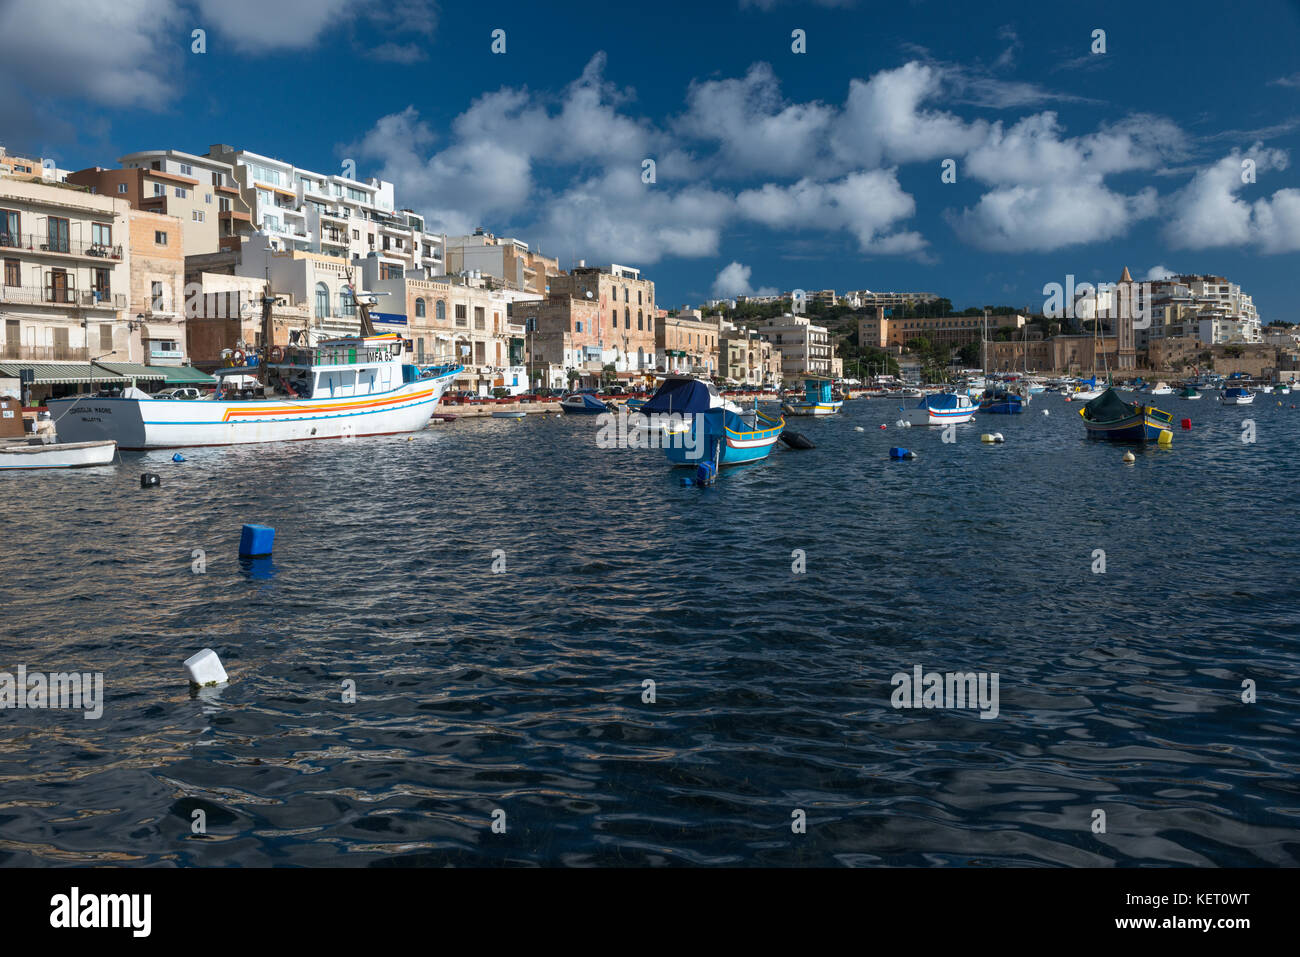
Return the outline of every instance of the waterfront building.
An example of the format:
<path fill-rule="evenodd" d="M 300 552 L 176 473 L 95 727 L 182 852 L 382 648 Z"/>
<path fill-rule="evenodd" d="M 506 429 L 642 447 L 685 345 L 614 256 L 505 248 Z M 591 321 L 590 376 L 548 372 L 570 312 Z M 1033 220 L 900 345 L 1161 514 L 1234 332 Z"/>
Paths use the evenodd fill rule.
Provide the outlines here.
<path fill-rule="evenodd" d="M 297 167 L 291 163 L 224 144 L 214 144 L 207 155 L 228 165 L 252 214 L 253 226 L 277 236 L 289 250 L 316 253 L 344 259 L 364 259 L 374 255 L 380 263 L 381 279 L 401 278 L 410 271 L 425 270 L 427 274 L 443 274 L 445 235 L 427 230 L 424 217 L 408 209 L 395 209 L 394 184 L 373 178 L 362 181 L 338 174 L 324 174 Z"/>
<path fill-rule="evenodd" d="M 955 350 L 970 343 L 979 342 L 987 329 L 987 337 L 992 338 L 999 327 L 1010 326 L 1020 330 L 1028 320 L 1020 315 L 989 315 L 986 326 L 984 316 L 960 316 L 895 318 L 886 315 L 887 307 L 876 304 L 858 319 L 858 343 L 864 347 L 868 346 L 897 352 L 915 338 L 926 338 L 933 346 L 945 346 Z"/>
<path fill-rule="evenodd" d="M 770 385 L 779 386 L 782 380 L 781 369 L 781 355 L 770 340 L 751 329 L 737 327 L 729 322 L 723 322 L 719 350 L 719 375 L 738 384 L 750 386 Z"/>
<path fill-rule="evenodd" d="M 445 271 L 451 275 L 476 272 L 494 279 L 506 288 L 533 293 L 543 297 L 548 295 L 551 278 L 560 275 L 557 259 L 541 255 L 539 251 L 530 249 L 527 243 L 515 238 L 499 238 L 479 227 L 472 235 L 447 237 L 445 254 L 446 264 Z"/>
<path fill-rule="evenodd" d="M 266 280 L 252 276 L 238 276 L 230 272 L 207 272 L 189 269 L 187 263 L 185 315 L 186 350 L 195 367 L 210 371 L 220 367 L 234 365 L 234 355 L 237 351 L 249 356 L 262 344 L 262 300 L 266 290 Z M 302 337 L 312 324 L 311 312 L 306 303 L 292 301 L 289 295 L 277 295 L 271 310 L 272 345 L 285 346 Z"/>
<path fill-rule="evenodd" d="M 781 355 L 781 378 L 788 381 L 811 375 L 818 376 L 830 376 L 832 372 L 832 352 L 828 330 L 824 327 L 812 323 L 808 317 L 787 314 L 782 316 L 754 322 L 750 325 L 764 334 Z"/>
<path fill-rule="evenodd" d="M 184 249 L 187 255 L 199 255 L 237 247 L 253 230 L 249 206 L 242 197 L 231 164 L 222 161 L 169 149 L 134 152 L 120 158 L 121 169 L 94 167 L 68 174 L 68 182 L 87 187 L 94 193 L 124 199 L 135 209 L 177 217 L 182 224 Z"/>
<path fill-rule="evenodd" d="M 655 366 L 658 371 L 710 376 L 721 374 L 719 368 L 720 332 L 721 316 L 702 317 L 697 310 L 682 311 L 676 316 L 661 318 L 655 328 Z"/>
<path fill-rule="evenodd" d="M 528 389 L 525 355 L 525 322 L 518 316 L 512 316 L 511 309 L 540 300 L 535 294 L 497 288 L 488 284 L 481 276 L 430 276 L 423 271 L 398 278 L 381 276 L 382 264 L 376 256 L 360 262 L 356 278 L 367 294 L 379 298 L 370 313 L 379 332 L 397 332 L 409 341 L 417 362 L 433 362 L 452 356 L 464 366 L 453 387 L 486 395 L 498 388 L 517 395 Z"/>
<path fill-rule="evenodd" d="M 532 379 L 534 386 L 549 388 L 569 388 L 571 382 L 586 386 L 598 386 L 605 367 L 601 307 L 596 298 L 577 297 L 552 292 L 545 300 L 516 302 L 511 309 L 511 317 L 523 326 L 527 337 Z"/>
<path fill-rule="evenodd" d="M 132 208 L 125 211 L 129 262 L 126 313 L 129 324 L 133 319 L 141 347 L 142 361 L 149 366 L 169 366 L 178 370 L 186 365 L 184 284 L 185 278 L 184 230 L 180 218 L 169 215 Z M 177 370 L 169 381 L 179 381 Z"/>
<path fill-rule="evenodd" d="M 91 360 L 142 365 L 139 332 L 125 321 L 129 283 L 128 205 L 118 198 L 95 195 L 74 186 L 29 178 L 0 177 L 0 258 L 4 270 L 0 283 L 0 386 L 16 387 L 21 368 L 31 369 L 35 377 L 32 399 L 84 390 L 94 381 L 122 381 L 118 375 L 93 366 Z"/>
<path fill-rule="evenodd" d="M 569 273 L 553 277 L 550 284 L 552 294 L 596 301 L 599 307 L 596 331 L 602 363 L 612 365 L 618 378 L 639 384 L 654 370 L 656 347 L 656 310 L 653 281 L 642 279 L 638 269 L 614 264 L 604 267 L 588 267 L 582 262 Z"/>

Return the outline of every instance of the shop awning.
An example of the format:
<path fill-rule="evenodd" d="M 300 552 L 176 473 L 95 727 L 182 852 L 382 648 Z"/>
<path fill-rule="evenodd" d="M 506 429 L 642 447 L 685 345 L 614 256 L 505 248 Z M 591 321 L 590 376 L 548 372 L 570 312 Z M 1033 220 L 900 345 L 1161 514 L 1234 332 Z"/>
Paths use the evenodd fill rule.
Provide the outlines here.
<path fill-rule="evenodd" d="M 161 381 L 167 378 L 166 371 L 167 367 L 151 366 L 129 363 L 112 363 L 100 362 L 95 364 L 101 366 L 127 379 L 152 380 Z"/>
<path fill-rule="evenodd" d="M 186 384 L 193 385 L 212 385 L 216 383 L 216 378 L 191 366 L 184 365 L 180 366 L 163 366 L 155 367 L 157 371 L 164 372 L 166 376 L 165 381 L 168 385 Z"/>
<path fill-rule="evenodd" d="M 25 369 L 34 371 L 34 385 L 80 384 L 92 382 L 115 383 L 128 383 L 130 378 L 114 370 L 87 362 L 53 363 L 44 363 L 13 361 L 0 362 L 0 378 L 20 379 L 20 372 Z"/>

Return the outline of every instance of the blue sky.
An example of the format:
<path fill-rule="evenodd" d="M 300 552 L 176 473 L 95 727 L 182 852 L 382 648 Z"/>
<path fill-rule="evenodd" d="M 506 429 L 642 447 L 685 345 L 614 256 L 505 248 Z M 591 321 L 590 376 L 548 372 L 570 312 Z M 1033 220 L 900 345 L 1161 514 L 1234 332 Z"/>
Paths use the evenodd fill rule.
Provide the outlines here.
<path fill-rule="evenodd" d="M 38 4 L 0 0 L 0 55 L 14 93 L 0 101 L 0 144 L 53 157 L 65 168 L 113 164 L 126 151 L 167 146 L 199 153 L 220 141 L 330 172 L 352 157 L 361 173 L 395 181 L 399 199 L 454 232 L 479 225 L 530 241 L 568 266 L 574 257 L 639 266 L 657 283 L 660 304 L 694 303 L 715 294 L 802 288 L 921 289 L 947 295 L 959 306 L 1007 303 L 1041 308 L 1044 283 L 1115 278 L 1126 264 L 1138 280 L 1158 271 L 1224 273 L 1254 294 L 1264 320 L 1300 321 L 1294 286 L 1300 231 L 1300 5 L 1266 0 L 1238 9 L 1210 3 L 1022 4 L 712 2 L 681 4 L 440 4 L 425 0 L 43 0 Z M 190 52 L 195 27 L 207 30 L 207 53 Z M 505 30 L 506 53 L 491 53 L 494 29 Z M 955 160 L 956 183 L 941 182 L 943 160 Z M 795 29 L 806 31 L 806 54 L 791 51 Z M 655 160 L 655 183 L 642 182 L 644 159 Z M 1090 52 L 1098 29 L 1105 31 L 1106 53 Z M 1244 161 L 1254 163 L 1254 182 L 1242 182 Z"/>

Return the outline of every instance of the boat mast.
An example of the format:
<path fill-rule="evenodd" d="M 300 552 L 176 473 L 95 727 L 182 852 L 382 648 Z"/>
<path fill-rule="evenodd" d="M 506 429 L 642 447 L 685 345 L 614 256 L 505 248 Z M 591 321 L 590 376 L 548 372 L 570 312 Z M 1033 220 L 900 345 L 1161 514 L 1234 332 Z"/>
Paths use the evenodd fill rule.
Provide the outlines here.
<path fill-rule="evenodd" d="M 259 379 L 263 387 L 267 387 L 269 383 L 269 372 L 268 365 L 272 344 L 272 309 L 275 299 L 271 294 L 270 284 L 268 280 L 265 287 L 262 299 L 261 336 L 261 354 L 259 360 Z"/>

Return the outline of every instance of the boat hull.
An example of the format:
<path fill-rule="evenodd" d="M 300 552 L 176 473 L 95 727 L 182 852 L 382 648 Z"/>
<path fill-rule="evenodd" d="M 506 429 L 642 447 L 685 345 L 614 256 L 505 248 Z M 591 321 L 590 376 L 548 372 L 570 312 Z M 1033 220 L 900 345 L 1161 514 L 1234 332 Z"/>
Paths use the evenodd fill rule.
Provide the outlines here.
<path fill-rule="evenodd" d="M 421 379 L 385 393 L 317 399 L 246 400 L 171 400 L 85 397 L 49 400 L 48 404 L 59 438 L 71 442 L 115 440 L 120 448 L 132 450 L 216 446 L 325 439 L 346 439 L 417 431 L 427 426 L 432 412 L 455 377 L 449 376 Z"/>
<path fill-rule="evenodd" d="M 782 410 L 786 415 L 799 416 L 826 416 L 838 413 L 842 407 L 842 401 L 834 401 L 826 403 L 789 402 L 782 404 Z"/>
<path fill-rule="evenodd" d="M 0 470 L 17 470 L 55 468 L 76 468 L 100 466 L 111 464 L 117 453 L 117 444 L 112 441 L 102 441 L 43 445 L 28 445 L 0 447 Z"/>
<path fill-rule="evenodd" d="M 903 419 L 913 426 L 942 426 L 950 424 L 961 424 L 973 421 L 978 408 L 973 407 L 961 409 L 949 410 L 922 408 L 908 409 L 903 414 Z"/>
<path fill-rule="evenodd" d="M 765 459 L 779 440 L 785 424 L 783 418 L 774 418 L 759 412 L 758 423 L 769 427 L 746 431 L 727 426 L 725 430 L 725 443 L 720 451 L 718 465 L 724 466 L 748 464 Z M 672 465 L 695 466 L 706 460 L 711 460 L 712 450 L 708 436 L 701 437 L 695 430 L 707 429 L 706 417 L 699 415 L 692 416 L 690 441 L 674 442 L 664 450 Z"/>
<path fill-rule="evenodd" d="M 1159 442 L 1162 433 L 1172 433 L 1167 419 L 1162 419 L 1147 413 L 1140 413 L 1111 422 L 1103 423 L 1094 423 L 1084 418 L 1085 427 L 1089 438 L 1128 442 Z"/>

